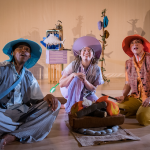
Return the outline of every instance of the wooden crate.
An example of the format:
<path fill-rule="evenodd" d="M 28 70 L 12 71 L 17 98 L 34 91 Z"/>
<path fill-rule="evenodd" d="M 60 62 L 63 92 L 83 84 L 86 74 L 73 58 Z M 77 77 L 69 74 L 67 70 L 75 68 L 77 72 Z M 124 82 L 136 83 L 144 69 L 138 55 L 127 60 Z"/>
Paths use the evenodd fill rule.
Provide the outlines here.
<path fill-rule="evenodd" d="M 48 67 L 48 83 L 59 83 L 59 81 L 61 77 L 61 73 L 63 69 L 63 64 L 67 63 L 67 51 L 64 50 L 60 51 L 56 51 L 46 50 L 46 63 L 49 64 Z"/>
<path fill-rule="evenodd" d="M 61 76 L 62 68 L 62 64 L 49 64 L 48 67 L 48 83 L 59 83 L 59 81 L 62 75 Z"/>

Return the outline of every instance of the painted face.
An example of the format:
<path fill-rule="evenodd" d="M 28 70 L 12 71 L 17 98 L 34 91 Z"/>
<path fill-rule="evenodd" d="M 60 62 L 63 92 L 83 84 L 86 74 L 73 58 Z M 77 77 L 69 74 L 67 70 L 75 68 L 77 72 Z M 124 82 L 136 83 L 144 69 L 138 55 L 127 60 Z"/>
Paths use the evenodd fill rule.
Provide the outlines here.
<path fill-rule="evenodd" d="M 144 47 L 141 40 L 140 39 L 137 39 L 133 40 L 130 44 L 130 48 L 133 53 L 133 54 L 138 55 L 142 52 L 144 51 Z"/>
<path fill-rule="evenodd" d="M 19 62 L 20 63 L 24 63 L 29 59 L 31 58 L 31 51 L 29 47 L 24 45 L 20 45 L 14 50 L 13 54 L 15 61 Z"/>
<path fill-rule="evenodd" d="M 88 47 L 84 47 L 81 51 L 80 57 L 81 55 L 82 60 L 90 61 L 92 58 L 94 54 L 93 55 L 93 50 L 92 49 Z"/>

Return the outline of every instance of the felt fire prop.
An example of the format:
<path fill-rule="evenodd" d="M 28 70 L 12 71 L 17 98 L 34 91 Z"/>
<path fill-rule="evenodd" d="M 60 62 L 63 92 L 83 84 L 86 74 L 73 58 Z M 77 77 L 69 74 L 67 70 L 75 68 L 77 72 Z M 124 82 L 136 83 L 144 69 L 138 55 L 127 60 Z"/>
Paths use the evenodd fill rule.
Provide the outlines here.
<path fill-rule="evenodd" d="M 114 102 L 109 100 L 108 99 L 109 96 L 102 96 L 104 97 L 100 97 L 96 102 L 97 103 L 104 101 L 107 103 L 107 110 L 106 108 L 108 115 L 112 116 L 120 114 L 119 113 L 119 109 L 118 105 Z"/>

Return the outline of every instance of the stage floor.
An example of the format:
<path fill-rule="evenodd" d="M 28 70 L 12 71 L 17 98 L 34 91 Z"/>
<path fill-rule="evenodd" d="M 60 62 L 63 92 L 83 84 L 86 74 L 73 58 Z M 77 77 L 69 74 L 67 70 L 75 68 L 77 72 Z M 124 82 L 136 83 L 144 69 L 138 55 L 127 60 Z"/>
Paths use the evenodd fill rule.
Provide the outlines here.
<path fill-rule="evenodd" d="M 49 134 L 43 141 L 35 143 L 29 144 L 22 144 L 18 142 L 14 142 L 11 144 L 6 146 L 4 150 L 82 150 L 92 150 L 90 149 L 98 150 L 100 149 L 103 150 L 149 150 L 150 148 L 150 126 L 140 126 L 134 117 L 132 118 L 127 118 L 126 117 L 125 122 L 122 126 L 123 128 L 127 129 L 137 136 L 141 138 L 141 140 L 139 141 L 129 141 L 115 142 L 108 144 L 104 144 L 96 146 L 82 147 L 80 146 L 69 131 L 68 127 L 66 126 L 65 121 L 68 120 L 68 116 L 65 111 L 64 109 L 60 109 L 59 114 L 53 125 L 51 132 Z M 98 87 L 96 93 L 98 97 L 101 97 L 101 93 L 103 93 L 109 95 L 113 97 L 118 96 L 122 93 L 123 85 L 124 87 L 125 79 L 123 78 L 110 78 L 110 83 L 106 83 Z M 40 80 L 38 81 L 44 95 L 48 94 L 50 89 L 54 86 L 56 85 L 54 84 L 48 84 L 48 80 Z M 60 91 L 59 86 L 58 86 L 53 94 L 54 96 L 58 97 L 62 96 Z"/>

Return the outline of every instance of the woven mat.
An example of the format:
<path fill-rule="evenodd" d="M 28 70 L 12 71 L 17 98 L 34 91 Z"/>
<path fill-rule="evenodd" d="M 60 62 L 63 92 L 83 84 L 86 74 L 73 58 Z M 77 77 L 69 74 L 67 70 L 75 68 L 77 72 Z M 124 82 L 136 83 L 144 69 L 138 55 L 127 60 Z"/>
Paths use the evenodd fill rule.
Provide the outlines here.
<path fill-rule="evenodd" d="M 112 135 L 98 136 L 92 136 L 80 134 L 73 131 L 70 126 L 68 121 L 65 121 L 67 126 L 68 127 L 70 131 L 78 142 L 82 145 L 80 146 L 87 146 L 98 145 L 103 144 L 108 142 L 117 141 L 133 140 L 140 140 L 140 138 L 136 136 L 132 133 L 126 129 L 124 129 L 119 126 L 119 128 L 117 132 L 110 134 Z M 99 128 L 95 128 L 95 130 L 101 130 L 105 128 L 101 127 Z M 92 129 L 91 127 L 90 129 Z"/>

